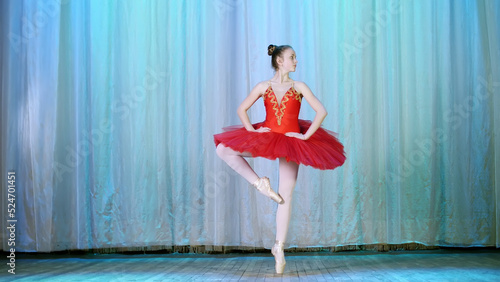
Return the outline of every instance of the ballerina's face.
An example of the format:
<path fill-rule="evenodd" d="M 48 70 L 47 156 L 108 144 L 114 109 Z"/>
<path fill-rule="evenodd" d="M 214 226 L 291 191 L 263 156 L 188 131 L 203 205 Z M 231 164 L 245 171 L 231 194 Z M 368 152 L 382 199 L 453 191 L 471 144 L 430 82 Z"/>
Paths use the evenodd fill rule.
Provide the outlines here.
<path fill-rule="evenodd" d="M 296 66 L 298 62 L 296 58 L 296 55 L 293 49 L 289 48 L 283 51 L 283 55 L 280 66 L 281 70 L 287 72 L 294 72 L 296 68 Z"/>

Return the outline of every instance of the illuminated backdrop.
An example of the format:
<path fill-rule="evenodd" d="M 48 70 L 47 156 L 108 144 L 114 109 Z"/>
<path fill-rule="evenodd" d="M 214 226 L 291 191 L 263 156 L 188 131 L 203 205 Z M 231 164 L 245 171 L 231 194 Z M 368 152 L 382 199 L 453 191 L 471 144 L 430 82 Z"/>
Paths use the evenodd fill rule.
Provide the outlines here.
<path fill-rule="evenodd" d="M 5 0 L 0 2 L 1 122 L 2 218 L 0 222 L 3 250 L 7 250 L 7 171 L 16 171 L 17 251 L 54 251 L 71 249 L 157 247 L 189 245 L 210 245 L 270 247 L 274 242 L 276 204 L 260 195 L 216 156 L 212 135 L 225 126 L 239 123 L 235 110 L 254 85 L 273 76 L 267 51 L 268 44 L 291 44 L 300 61 L 292 78 L 306 82 L 329 112 L 323 126 L 339 133 L 347 153 L 347 163 L 336 171 L 321 171 L 301 166 L 295 196 L 288 245 L 301 247 L 416 242 L 434 246 L 500 246 L 500 67 L 500 0 L 308 1 L 161 1 Z M 270 176 L 273 187 L 277 187 L 277 161 L 258 159 L 250 161 L 259 174 Z M 264 119 L 264 107 L 260 99 L 249 112 L 252 122 Z M 305 103 L 300 118 L 314 119 L 314 111 Z"/>

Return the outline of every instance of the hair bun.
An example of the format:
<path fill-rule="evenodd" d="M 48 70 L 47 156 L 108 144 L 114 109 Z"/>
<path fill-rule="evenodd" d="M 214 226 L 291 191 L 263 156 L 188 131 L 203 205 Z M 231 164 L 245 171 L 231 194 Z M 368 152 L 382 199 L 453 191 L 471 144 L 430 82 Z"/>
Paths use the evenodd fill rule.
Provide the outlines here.
<path fill-rule="evenodd" d="M 273 53 L 277 46 L 276 45 L 272 45 L 272 44 L 268 46 L 268 55 L 271 56 L 272 56 Z"/>

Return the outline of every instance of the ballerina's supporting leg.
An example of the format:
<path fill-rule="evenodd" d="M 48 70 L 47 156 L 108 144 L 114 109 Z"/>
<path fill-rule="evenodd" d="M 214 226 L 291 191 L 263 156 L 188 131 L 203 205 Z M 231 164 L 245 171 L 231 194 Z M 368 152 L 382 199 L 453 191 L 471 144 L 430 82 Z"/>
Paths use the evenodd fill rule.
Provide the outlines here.
<path fill-rule="evenodd" d="M 273 247 L 272 252 L 276 260 L 276 273 L 283 273 L 286 262 L 284 256 L 284 242 L 286 241 L 289 225 L 291 214 L 292 197 L 297 178 L 299 165 L 294 162 L 287 162 L 285 158 L 279 158 L 279 192 L 285 202 L 278 206 L 276 217 L 276 224 L 277 228 L 276 235 L 276 242 Z"/>
<path fill-rule="evenodd" d="M 243 177 L 257 189 L 261 193 L 270 198 L 279 204 L 283 202 L 283 199 L 271 188 L 269 180 L 267 177 L 259 178 L 255 172 L 244 158 L 245 157 L 251 157 L 251 154 L 247 153 L 241 153 L 223 145 L 224 144 L 218 144 L 216 151 L 219 157 L 223 160 L 234 170 Z"/>

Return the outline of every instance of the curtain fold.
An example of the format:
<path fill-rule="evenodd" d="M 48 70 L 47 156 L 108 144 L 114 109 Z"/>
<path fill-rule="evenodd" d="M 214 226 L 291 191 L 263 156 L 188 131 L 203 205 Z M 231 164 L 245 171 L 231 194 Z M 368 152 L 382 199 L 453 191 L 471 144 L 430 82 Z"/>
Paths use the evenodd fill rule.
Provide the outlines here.
<path fill-rule="evenodd" d="M 328 111 L 323 127 L 338 132 L 347 152 L 347 163 L 332 172 L 300 166 L 287 245 L 299 247 L 331 247 L 358 245 L 419 243 L 430 246 L 500 246 L 500 112 L 500 1 L 488 0 L 440 1 L 378 1 L 244 1 L 240 0 L 186 1 L 7 0 L 0 2 L 1 122 L 1 236 L 3 251 L 7 250 L 7 171 L 16 172 L 16 250 L 30 252 L 143 247 L 194 246 L 271 247 L 274 242 L 276 205 L 263 197 L 216 156 L 212 136 L 226 126 L 240 123 L 235 110 L 254 85 L 273 76 L 267 49 L 268 44 L 289 44 L 295 49 L 299 63 L 291 78 L 306 82 Z M 273 188 L 278 189 L 278 161 L 248 159 L 259 175 L 270 176 Z M 261 99 L 248 112 L 253 123 L 266 117 Z M 304 100 L 300 118 L 313 120 L 314 112 Z"/>

